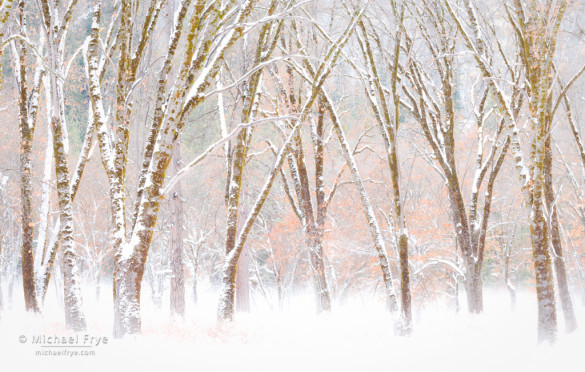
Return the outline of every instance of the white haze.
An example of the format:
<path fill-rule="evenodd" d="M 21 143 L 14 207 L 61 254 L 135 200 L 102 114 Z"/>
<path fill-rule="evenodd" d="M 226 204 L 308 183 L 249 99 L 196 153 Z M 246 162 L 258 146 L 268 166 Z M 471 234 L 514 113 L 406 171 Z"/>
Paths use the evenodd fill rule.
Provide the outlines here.
<path fill-rule="evenodd" d="M 168 303 L 158 310 L 150 303 L 148 288 L 143 288 L 143 331 L 141 336 L 115 340 L 111 337 L 112 315 L 111 292 L 103 289 L 100 303 L 94 301 L 92 288 L 85 288 L 84 295 L 89 330 L 79 336 L 108 337 L 108 343 L 93 347 L 94 356 L 37 356 L 38 345 L 31 345 L 31 338 L 39 335 L 54 336 L 71 335 L 65 329 L 63 314 L 53 289 L 49 295 L 43 317 L 24 313 L 22 301 L 16 292 L 13 305 L 4 311 L 0 323 L 0 355 L 4 371 L 115 371 L 125 369 L 133 371 L 305 371 L 499 371 L 583 371 L 583 347 L 585 343 L 585 332 L 581 329 L 570 335 L 563 334 L 562 314 L 559 310 L 561 332 L 555 345 L 536 345 L 536 307 L 534 295 L 527 292 L 519 292 L 516 310 L 512 313 L 506 293 L 486 292 L 485 297 L 485 314 L 475 316 L 438 306 L 415 311 L 415 329 L 411 337 L 398 337 L 393 334 L 392 319 L 384 310 L 382 300 L 357 298 L 335 306 L 331 314 L 315 314 L 312 295 L 298 295 L 288 300 L 284 310 L 271 310 L 263 299 L 257 297 L 250 314 L 238 314 L 234 323 L 221 325 L 216 323 L 215 313 L 218 295 L 207 290 L 201 293 L 198 307 L 188 303 L 186 320 L 169 320 Z M 577 319 L 585 319 L 585 308 L 577 300 Z M 19 343 L 19 337 L 25 335 L 26 343 Z"/>

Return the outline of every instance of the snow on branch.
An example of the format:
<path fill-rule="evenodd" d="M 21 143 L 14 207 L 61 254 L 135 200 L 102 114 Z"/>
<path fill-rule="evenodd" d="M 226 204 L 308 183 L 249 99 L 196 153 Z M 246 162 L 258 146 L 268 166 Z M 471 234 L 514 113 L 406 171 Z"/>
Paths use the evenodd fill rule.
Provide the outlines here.
<path fill-rule="evenodd" d="M 186 174 L 189 170 L 201 162 L 203 159 L 217 148 L 221 146 L 228 141 L 238 135 L 241 130 L 252 127 L 258 124 L 275 121 L 276 120 L 298 120 L 298 116 L 287 115 L 286 116 L 262 118 L 248 123 L 240 123 L 228 134 L 209 146 L 205 151 L 184 167 L 180 169 L 174 177 L 170 179 L 167 185 L 161 190 L 161 194 L 164 195 L 168 194 L 173 188 Z"/>

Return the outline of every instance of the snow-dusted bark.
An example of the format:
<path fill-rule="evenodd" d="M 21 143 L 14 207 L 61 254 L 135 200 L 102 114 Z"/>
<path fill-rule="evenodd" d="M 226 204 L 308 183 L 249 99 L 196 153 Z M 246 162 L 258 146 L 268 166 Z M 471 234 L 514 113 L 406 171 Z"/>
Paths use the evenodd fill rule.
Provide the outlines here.
<path fill-rule="evenodd" d="M 20 104 L 19 123 L 21 139 L 20 152 L 20 162 L 21 196 L 22 241 L 22 271 L 26 310 L 39 311 L 38 305 L 35 293 L 34 276 L 33 233 L 33 226 L 32 193 L 32 145 L 34 129 L 28 126 L 27 99 L 27 90 L 23 83 L 26 83 L 25 76 L 21 75 Z M 24 72 L 24 65 L 22 69 Z"/>
<path fill-rule="evenodd" d="M 45 274 L 46 273 L 44 264 L 51 255 L 51 244 L 55 239 L 49 240 L 50 236 L 50 228 L 51 196 L 53 189 L 52 185 L 53 177 L 53 163 L 54 159 L 53 152 L 53 142 L 51 134 L 51 122 L 48 120 L 47 131 L 48 134 L 45 152 L 42 186 L 39 227 L 35 257 L 35 285 L 38 299 L 41 307 L 44 301 L 43 283 Z M 52 102 L 49 78 L 45 74 L 44 79 L 44 83 L 46 102 Z M 46 105 L 47 111 L 47 117 L 51 117 L 52 111 L 52 104 Z"/>
<path fill-rule="evenodd" d="M 238 235 L 238 217 L 240 210 L 240 196 L 243 185 L 244 168 L 247 162 L 248 151 L 252 138 L 251 128 L 245 128 L 239 132 L 235 140 L 234 151 L 228 158 L 228 183 L 226 187 L 227 211 L 226 224 L 227 222 L 225 252 L 228 257 L 236 246 Z M 280 21 L 267 22 L 262 26 L 255 51 L 255 55 L 252 61 L 252 66 L 246 61 L 245 66 L 249 69 L 267 60 L 275 49 L 280 33 Z M 243 104 L 241 116 L 241 123 L 248 124 L 254 120 L 258 104 L 260 86 L 263 76 L 263 68 L 254 72 L 244 84 L 243 91 Z M 237 275 L 240 283 L 247 282 L 244 286 L 240 286 L 236 291 L 245 293 L 239 293 L 238 298 L 244 302 L 249 301 L 248 276 L 248 261 L 247 252 L 242 256 L 238 252 L 238 258 L 242 260 L 242 271 Z M 270 16 L 275 13 L 279 1 L 272 0 L 266 15 Z M 234 314 L 221 315 L 225 313 L 220 311 L 220 318 L 232 318 Z M 244 303 L 236 306 L 243 310 L 247 310 L 249 306 Z M 234 298 L 223 301 L 230 301 L 233 306 Z M 277 26 L 276 31 L 272 31 L 273 25 Z"/>
<path fill-rule="evenodd" d="M 109 182 L 110 209 L 112 209 L 113 231 L 112 245 L 115 251 L 114 292 L 115 302 L 117 309 L 128 301 L 120 300 L 120 296 L 134 299 L 128 307 L 128 311 L 123 314 L 135 320 L 125 322 L 126 328 L 138 332 L 140 328 L 138 311 L 131 310 L 139 307 L 135 302 L 139 301 L 139 286 L 134 279 L 141 280 L 128 272 L 131 268 L 118 266 L 123 248 L 127 240 L 125 186 L 130 117 L 132 104 L 130 97 L 133 85 L 137 78 L 137 71 L 145 49 L 161 10 L 162 0 L 152 0 L 148 8 L 142 31 L 134 48 L 132 44 L 132 22 L 131 5 L 129 1 L 121 1 L 120 18 L 121 25 L 114 37 L 120 56 L 117 66 L 116 101 L 112 123 L 107 122 L 101 88 L 101 80 L 104 73 L 104 64 L 111 56 L 98 57 L 101 50 L 99 38 L 101 9 L 101 0 L 94 6 L 90 38 L 87 48 L 87 63 L 92 113 L 103 165 Z M 115 335 L 121 335 L 121 311 L 115 310 Z"/>
<path fill-rule="evenodd" d="M 100 83 L 99 56 L 99 38 L 101 10 L 101 1 L 94 8 L 93 12 L 90 38 L 87 50 L 87 72 L 89 80 L 89 86 L 91 109 L 102 161 L 109 181 L 109 193 L 112 211 L 113 229 L 113 239 L 112 243 L 113 247 L 121 247 L 125 239 L 126 232 L 125 220 L 124 191 L 123 186 L 116 174 L 113 144 L 111 134 L 107 126 L 103 100 Z"/>
<path fill-rule="evenodd" d="M 165 97 L 166 105 L 161 128 L 156 137 L 150 162 L 145 176 L 143 189 L 135 210 L 135 222 L 127 234 L 120 234 L 121 244 L 116 246 L 114 265 L 114 294 L 115 298 L 114 319 L 114 333 L 117 338 L 128 334 L 139 333 L 141 328 L 140 309 L 140 290 L 147 256 L 160 205 L 165 174 L 171 160 L 173 144 L 178 137 L 184 125 L 184 118 L 205 99 L 204 92 L 214 80 L 226 51 L 243 33 L 243 22 L 255 7 L 256 1 L 248 1 L 240 6 L 230 5 L 234 13 L 229 24 L 219 22 L 217 17 L 222 14 L 215 7 L 220 6 L 216 2 L 210 3 L 206 8 L 202 0 L 193 12 L 189 27 L 187 50 L 182 56 L 182 62 L 175 80 L 174 89 Z M 102 151 L 102 158 L 106 166 L 112 162 L 111 151 Z M 107 148 L 107 136 L 100 140 L 100 146 Z M 114 194 L 122 207 L 124 205 L 123 197 Z M 92 104 L 100 101 L 97 93 L 92 99 Z M 223 37 L 218 40 L 215 36 L 224 31 Z M 120 169 L 116 169 L 117 174 L 120 175 Z M 90 83 L 94 80 L 90 75 Z"/>
<path fill-rule="evenodd" d="M 410 278 L 408 258 L 408 237 L 402 203 L 400 184 L 400 168 L 398 159 L 397 136 L 400 118 L 400 104 L 398 74 L 399 63 L 401 51 L 403 21 L 404 11 L 399 9 L 394 2 L 392 8 L 397 25 L 394 37 L 395 41 L 393 64 L 390 71 L 385 72 L 391 76 L 391 90 L 387 94 L 381 81 L 371 44 L 369 33 L 376 39 L 380 39 L 376 29 L 367 30 L 363 20 L 358 23 L 359 30 L 358 37 L 363 59 L 368 69 L 367 78 L 362 75 L 362 80 L 370 105 L 374 112 L 385 146 L 390 173 L 393 198 L 393 210 L 396 222 L 396 230 L 400 271 L 400 278 L 401 310 L 405 334 L 409 334 L 412 324 Z M 388 104 L 393 101 L 393 108 Z"/>
<path fill-rule="evenodd" d="M 559 296 L 565 320 L 565 329 L 567 333 L 573 332 L 577 327 L 577 322 L 573 305 L 569 289 L 562 242 L 560 232 L 557 199 L 554 188 L 553 181 L 553 155 L 551 145 L 552 139 L 548 135 L 546 141 L 544 171 L 545 171 L 544 180 L 544 191 L 546 207 L 548 214 L 552 254 Z"/>
<path fill-rule="evenodd" d="M 557 328 L 554 283 L 551 253 L 549 249 L 549 241 L 554 239 L 554 232 L 551 237 L 551 227 L 555 229 L 554 223 L 550 226 L 546 213 L 546 190 L 548 186 L 552 193 L 552 171 L 547 180 L 547 142 L 549 144 L 553 118 L 550 106 L 550 92 L 554 82 L 553 66 L 557 37 L 562 19 L 567 6 L 566 1 L 561 1 L 551 7 L 549 16 L 544 16 L 533 9 L 526 9 L 519 0 L 514 0 L 515 16 L 510 16 L 510 20 L 521 33 L 517 40 L 522 51 L 521 55 L 525 76 L 528 82 L 526 86 L 532 133 L 530 153 L 531 159 L 531 183 L 528 189 L 530 195 L 531 215 L 530 223 L 537 291 L 539 319 L 538 334 L 539 341 L 555 342 Z M 549 211 L 553 220 L 555 217 L 553 211 Z"/>
<path fill-rule="evenodd" d="M 558 214 L 558 208 L 556 202 L 556 195 L 553 188 L 552 179 L 552 151 L 550 142 L 547 145 L 547 159 L 546 189 L 547 207 L 550 214 L 551 212 L 551 230 L 553 243 L 554 261 L 559 292 L 565 318 L 566 331 L 570 332 L 577 328 L 577 322 L 575 318 L 572 300 L 568 289 L 567 276 L 565 266 L 565 260 L 563 253 L 562 243 L 560 237 L 560 224 Z M 567 118 L 578 152 L 584 176 L 585 174 L 585 153 L 584 146 L 573 116 L 570 99 L 565 95 L 561 98 L 567 114 Z M 568 172 L 573 184 L 575 190 L 578 198 L 580 198 L 580 205 L 575 209 L 580 216 L 582 225 L 585 225 L 585 200 L 582 199 L 583 191 L 576 180 L 572 172 Z M 560 87 L 564 92 L 567 87 L 560 83 Z M 551 141 L 548 137 L 547 141 Z"/>
<path fill-rule="evenodd" d="M 32 178 L 32 157 L 33 141 L 39 102 L 39 91 L 41 86 L 43 70 L 41 66 L 37 66 L 32 86 L 29 88 L 27 66 L 28 51 L 24 41 L 20 40 L 11 43 L 12 49 L 12 56 L 19 98 L 19 107 L 18 122 L 20 137 L 19 163 L 20 183 L 21 220 L 22 232 L 21 263 L 25 305 L 26 310 L 37 312 L 41 310 L 36 294 L 34 264 L 34 251 L 33 246 L 34 228 L 32 199 L 33 195 Z M 20 25 L 20 36 L 26 39 L 25 28 L 26 20 L 24 15 L 25 1 L 18 1 L 17 14 Z"/>
<path fill-rule="evenodd" d="M 43 303 L 46 295 L 50 280 L 52 275 L 53 267 L 62 237 L 61 226 L 61 222 L 58 218 L 53 228 L 57 233 L 51 240 L 47 240 L 47 237 L 43 240 L 39 238 L 39 242 L 44 241 L 42 255 L 36 254 L 40 259 L 35 262 L 36 266 L 36 284 L 39 300 Z M 93 140 L 94 126 L 93 116 L 91 112 L 89 114 L 89 121 L 79 157 L 70 184 L 71 201 L 74 202 L 85 168 L 85 166 L 89 160 L 91 151 L 91 145 Z M 53 156 L 52 139 L 48 145 L 50 147 L 51 161 Z M 42 211 L 46 210 L 43 203 Z M 49 154 L 49 148 L 46 153 Z M 49 179 L 46 184 L 48 186 Z"/>
<path fill-rule="evenodd" d="M 43 176 L 41 188 L 42 189 L 41 198 L 39 229 L 37 240 L 37 248 L 35 254 L 35 272 L 38 274 L 40 270 L 40 266 L 44 261 L 46 255 L 49 236 L 50 236 L 49 226 L 50 220 L 49 221 L 51 194 L 52 189 L 51 186 L 52 177 L 53 151 L 52 137 L 48 135 L 44 163 Z M 50 98 L 50 92 L 47 92 L 46 96 Z M 49 84 L 45 84 L 45 88 L 49 88 Z M 48 132 L 50 132 L 51 128 L 48 124 Z M 38 291 L 38 279 L 36 285 Z"/>
<path fill-rule="evenodd" d="M 77 168 L 77 185 L 72 187 L 69 181 L 68 160 L 68 141 L 64 116 L 63 82 L 64 70 L 63 59 L 67 30 L 76 1 L 70 0 L 62 19 L 58 19 L 58 14 L 47 1 L 40 1 L 41 30 L 36 46 L 26 35 L 27 14 L 24 1 L 20 1 L 16 12 L 20 29 L 19 37 L 11 43 L 19 93 L 19 123 L 21 135 L 21 188 L 23 231 L 23 277 L 26 308 L 39 311 L 45 295 L 60 238 L 64 243 L 65 305 L 67 326 L 80 331 L 85 327 L 83 316 L 76 265 L 76 257 L 73 241 L 71 204 L 72 200 L 71 191 L 77 188 L 82 171 L 83 165 Z M 39 105 L 40 88 L 44 85 L 46 93 L 45 106 L 47 110 L 47 120 L 52 137 L 47 143 L 42 195 L 40 228 L 35 252 L 32 244 L 34 223 L 32 213 L 31 152 Z M 54 158 L 57 172 L 58 195 L 61 217 L 67 219 L 67 224 L 57 223 L 57 231 L 52 240 L 48 239 L 49 226 L 48 221 L 52 158 Z M 32 83 L 29 88 L 27 80 L 27 59 L 31 57 L 30 49 L 36 63 Z M 82 164 L 87 156 L 86 151 L 79 157 Z"/>
<path fill-rule="evenodd" d="M 45 30 L 47 37 L 47 48 L 49 63 L 51 71 L 48 75 L 50 86 L 50 100 L 46 103 L 50 106 L 49 117 L 52 136 L 57 192 L 58 198 L 60 223 L 61 227 L 59 232 L 63 253 L 64 294 L 66 327 L 76 331 L 83 331 L 86 327 L 80 289 L 80 282 L 77 264 L 77 254 L 75 248 L 75 241 L 73 229 L 73 220 L 71 186 L 69 171 L 68 139 L 64 122 L 64 113 L 60 102 L 62 91 L 59 87 L 58 77 L 55 73 L 59 70 L 57 53 L 58 49 L 53 19 L 54 11 L 47 0 L 42 0 L 42 14 L 45 24 Z"/>
<path fill-rule="evenodd" d="M 0 0 L 0 40 L 2 40 L 5 34 L 5 25 L 7 22 L 11 13 L 10 12 L 15 1 L 11 0 Z"/>
<path fill-rule="evenodd" d="M 163 67 L 159 73 L 156 94 L 156 98 L 153 119 L 146 142 L 137 190 L 136 203 L 138 203 L 143 193 L 145 182 L 157 137 L 161 127 L 164 117 L 164 112 L 167 95 L 166 94 L 168 82 L 167 80 L 171 70 L 173 61 L 183 30 L 184 23 L 190 5 L 187 0 L 182 0 L 179 5 L 174 20 L 173 28 L 169 42 L 167 53 Z M 202 11 L 201 7 L 197 7 L 199 13 Z M 135 223 L 136 217 L 134 214 L 133 220 Z M 135 205 L 135 210 L 138 210 L 137 205 Z"/>
<path fill-rule="evenodd" d="M 320 305 L 323 310 L 328 311 L 331 309 L 331 297 L 325 271 L 323 244 L 328 204 L 330 200 L 325 192 L 324 175 L 325 163 L 324 150 L 325 152 L 324 127 L 324 105 L 319 101 L 317 121 L 311 121 L 311 130 L 314 149 L 315 167 L 315 195 L 316 207 L 315 236 L 314 253 L 316 262 L 314 265 L 316 268 L 319 282 L 319 295 Z"/>
<path fill-rule="evenodd" d="M 64 139 L 63 131 L 57 117 L 55 117 L 52 126 L 56 176 L 57 180 L 57 189 L 60 212 L 60 219 L 61 223 L 60 234 L 64 260 L 63 265 L 64 278 L 66 322 L 67 327 L 77 331 L 86 330 L 85 318 L 82 306 L 79 275 L 77 265 L 77 257 L 73 232 L 73 224 L 72 201 L 70 189 L 70 184 L 68 164 L 68 154 L 65 150 L 66 146 Z"/>
<path fill-rule="evenodd" d="M 171 313 L 183 317 L 185 312 L 185 303 L 184 262 L 183 221 L 184 217 L 183 196 L 182 186 L 179 180 L 173 188 L 170 202 L 171 224 L 171 252 L 170 256 L 171 268 L 171 288 L 170 303 Z M 173 158 L 171 162 L 171 174 L 175 174 L 181 166 L 181 158 L 180 143 L 174 144 L 174 151 Z"/>

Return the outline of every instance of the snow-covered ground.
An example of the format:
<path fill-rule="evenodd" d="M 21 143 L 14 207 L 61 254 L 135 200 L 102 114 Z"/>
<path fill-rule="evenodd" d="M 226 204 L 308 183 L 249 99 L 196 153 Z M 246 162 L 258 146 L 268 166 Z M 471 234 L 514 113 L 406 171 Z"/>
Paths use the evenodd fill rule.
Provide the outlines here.
<path fill-rule="evenodd" d="M 220 325 L 215 322 L 216 297 L 210 294 L 201 297 L 199 307 L 189 306 L 186 321 L 168 320 L 168 305 L 157 311 L 147 302 L 143 307 L 143 333 L 140 337 L 115 340 L 111 338 L 112 308 L 107 295 L 99 303 L 86 299 L 88 331 L 75 337 L 73 345 L 83 346 L 93 342 L 91 347 L 46 347 L 48 342 L 39 341 L 38 336 L 69 336 L 64 327 L 63 314 L 55 299 L 48 299 L 44 317 L 23 314 L 21 303 L 15 301 L 11 309 L 4 310 L 0 323 L 0 371 L 122 371 L 125 366 L 130 371 L 433 371 L 585 371 L 585 332 L 582 328 L 572 335 L 563 335 L 561 322 L 558 342 L 554 345 L 536 345 L 536 310 L 532 294 L 520 292 L 516 311 L 511 313 L 507 295 L 487 292 L 485 302 L 486 312 L 479 316 L 470 316 L 464 313 L 454 314 L 450 309 L 432 308 L 417 312 L 414 334 L 409 337 L 394 337 L 391 319 L 379 302 L 358 300 L 338 305 L 331 314 L 316 315 L 309 296 L 300 296 L 290 302 L 285 311 L 273 311 L 261 304 L 250 314 L 239 314 L 234 323 Z M 585 323 L 585 309 L 578 303 L 578 320 Z M 70 353 L 62 356 L 36 355 L 48 351 Z M 70 356 L 75 351 L 94 352 L 92 356 Z M 94 344 L 102 337 L 99 345 Z"/>

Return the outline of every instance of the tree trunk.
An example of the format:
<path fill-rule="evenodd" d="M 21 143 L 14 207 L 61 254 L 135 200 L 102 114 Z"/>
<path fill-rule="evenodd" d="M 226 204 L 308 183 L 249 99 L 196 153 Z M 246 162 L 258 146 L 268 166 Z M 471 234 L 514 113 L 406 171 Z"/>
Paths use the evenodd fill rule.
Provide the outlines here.
<path fill-rule="evenodd" d="M 558 221 L 556 217 L 556 207 L 554 207 L 551 223 L 551 236 L 555 271 L 559 293 L 561 303 L 565 321 L 565 328 L 567 333 L 571 333 L 577 329 L 577 323 L 568 284 L 567 274 L 561 241 L 558 232 Z"/>
<path fill-rule="evenodd" d="M 140 304 L 141 279 L 142 275 L 138 275 L 137 267 L 128 260 L 122 260 L 116 267 L 114 274 L 114 328 L 113 333 L 115 338 L 120 338 L 128 334 L 139 334 L 141 329 Z"/>
<path fill-rule="evenodd" d="M 67 328 L 78 332 L 86 330 L 86 323 L 82 304 L 80 282 L 77 264 L 77 254 L 75 248 L 74 225 L 72 208 L 71 181 L 69 171 L 69 162 L 67 130 L 64 120 L 64 113 L 61 109 L 62 91 L 56 75 L 59 67 L 58 58 L 58 44 L 54 28 L 54 19 L 48 1 L 42 1 L 42 12 L 44 19 L 47 36 L 49 62 L 52 70 L 49 74 L 50 89 L 48 89 L 49 95 L 46 103 L 49 107 L 49 118 L 51 122 L 51 130 L 53 138 L 53 153 L 55 164 L 55 173 L 59 208 L 60 228 L 59 232 L 63 251 L 63 261 L 65 318 Z"/>
<path fill-rule="evenodd" d="M 172 197 L 170 202 L 171 222 L 171 295 L 170 301 L 171 313 L 184 318 L 185 308 L 184 260 L 183 259 L 184 255 L 183 240 L 183 213 L 182 190 L 181 181 L 178 181 L 174 187 L 174 191 L 172 191 Z M 181 167 L 181 162 L 180 143 L 177 141 L 174 146 L 174 154 L 171 163 L 171 174 L 175 175 Z"/>
<path fill-rule="evenodd" d="M 516 307 L 516 289 L 512 283 L 510 279 L 510 275 L 509 268 L 510 264 L 509 264 L 511 253 L 511 249 L 513 241 L 515 236 L 516 231 L 516 227 L 515 225 L 513 231 L 512 236 L 507 244 L 505 251 L 504 264 L 504 281 L 507 288 L 510 296 L 510 300 L 511 310 L 514 311 Z"/>
<path fill-rule="evenodd" d="M 22 238 L 21 253 L 22 261 L 21 265 L 25 303 L 25 307 L 27 311 L 40 312 L 36 296 L 34 268 L 33 241 L 33 226 L 32 193 L 32 163 L 31 159 L 32 145 L 32 135 L 23 135 L 21 142 L 20 165 L 21 191 L 21 208 Z"/>
<path fill-rule="evenodd" d="M 481 268 L 478 268 L 476 264 L 467 270 L 465 283 L 467 299 L 468 309 L 470 313 L 478 314 L 483 312 L 483 300 L 481 272 Z"/>
<path fill-rule="evenodd" d="M 200 245 L 197 245 L 195 253 L 193 255 L 193 268 L 191 272 L 192 297 L 193 303 L 196 305 L 198 302 L 197 278 L 198 266 L 198 262 L 200 249 Z"/>
<path fill-rule="evenodd" d="M 32 188 L 32 153 L 34 129 L 34 123 L 29 123 L 28 100 L 28 94 L 26 86 L 26 48 L 21 41 L 19 45 L 19 58 L 20 70 L 19 83 L 19 118 L 20 140 L 20 155 L 19 159 L 20 185 L 21 219 L 22 227 L 21 264 L 25 305 L 27 311 L 39 312 L 40 310 L 36 296 L 34 268 L 33 242 L 34 234 L 34 230 L 32 202 L 33 193 Z M 24 2 L 20 1 L 19 7 L 24 8 Z M 20 9 L 21 17 L 24 9 Z"/>
<path fill-rule="evenodd" d="M 235 300 L 236 272 L 236 264 L 226 261 L 223 271 L 222 284 L 222 291 L 220 297 L 218 308 L 218 320 L 232 320 L 235 312 L 235 308 L 234 304 Z"/>
<path fill-rule="evenodd" d="M 454 284 L 454 297 L 453 301 L 454 303 L 455 313 L 459 313 L 460 312 L 459 293 L 459 281 L 457 275 L 458 274 L 453 274 Z"/>
<path fill-rule="evenodd" d="M 299 201 L 299 207 L 303 210 L 305 243 L 308 251 L 309 261 L 314 280 L 317 302 L 317 311 L 331 311 L 331 303 L 330 294 L 325 274 L 325 268 L 323 259 L 322 244 L 318 239 L 318 227 L 316 223 L 315 214 L 312 201 L 307 168 L 306 166 L 300 129 L 298 129 L 294 139 L 295 145 L 294 157 L 297 170 L 299 184 L 297 187 L 301 193 L 298 195 Z M 318 176 L 322 177 L 322 173 Z M 320 224 L 324 224 L 323 220 Z"/>
<path fill-rule="evenodd" d="M 4 281 L 3 282 L 2 268 L 3 264 L 2 255 L 2 250 L 3 246 L 2 244 L 3 236 L 0 236 L 0 321 L 1 319 L 1 314 L 4 309 L 4 302 L 2 286 Z"/>
<path fill-rule="evenodd" d="M 408 262 L 408 237 L 403 231 L 399 238 L 398 250 L 399 254 L 400 274 L 401 278 L 400 282 L 401 288 L 401 306 L 405 333 L 410 333 L 412 325 L 411 295 L 410 288 L 410 278 Z"/>
<path fill-rule="evenodd" d="M 545 167 L 544 185 L 546 204 L 550 220 L 550 234 L 552 251 L 554 259 L 553 259 L 559 295 L 565 320 L 565 329 L 568 334 L 577 329 L 577 324 L 572 301 L 568 285 L 566 268 L 563 253 L 562 241 L 560 236 L 557 206 L 555 196 L 552 173 L 552 161 L 553 163 L 551 144 L 551 138 L 549 134 L 546 138 L 544 169 Z"/>
<path fill-rule="evenodd" d="M 318 241 L 314 241 L 314 245 L 310 249 L 310 260 L 314 276 L 317 304 L 317 309 L 319 312 L 323 311 L 327 312 L 331 311 L 331 297 L 328 283 L 326 279 L 325 268 L 323 257 L 323 249 L 322 242 Z"/>
<path fill-rule="evenodd" d="M 242 235 L 238 239 L 238 216 L 240 205 L 240 196 L 244 169 L 247 159 L 247 154 L 252 134 L 251 129 L 245 128 L 238 133 L 234 153 L 230 159 L 232 164 L 228 164 L 227 207 L 227 224 L 225 250 L 227 260 L 224 267 L 223 288 L 218 311 L 218 318 L 224 320 L 233 318 L 236 281 L 248 287 L 249 283 L 248 263 L 245 256 L 241 270 L 236 270 L 244 247 L 246 236 Z M 254 118 L 258 105 L 258 92 L 263 73 L 261 68 L 252 74 L 244 84 L 243 91 L 242 123 L 250 123 Z M 254 63 L 257 65 L 270 55 L 274 49 L 275 43 L 267 49 L 265 44 L 272 22 L 267 22 L 262 27 L 258 41 Z M 240 294 L 243 304 L 242 310 L 249 308 L 249 287 L 244 289 Z M 272 1 L 267 14 L 274 14 L 277 2 Z M 238 240 L 243 238 L 242 246 L 238 247 Z M 242 270 L 246 271 L 239 273 L 239 281 L 236 277 L 236 273 Z M 244 66 L 248 67 L 246 61 Z"/>
<path fill-rule="evenodd" d="M 312 125 L 312 135 L 314 147 L 315 169 L 316 222 L 315 227 L 315 253 L 318 259 L 320 266 L 318 269 L 319 287 L 321 290 L 318 294 L 319 307 L 325 311 L 331 311 L 331 295 L 325 271 L 323 244 L 328 205 L 326 201 L 324 178 L 324 165 L 325 161 L 324 154 L 325 147 L 324 138 L 324 124 L 325 108 L 322 101 L 324 99 L 321 97 L 318 104 L 318 117 L 316 123 Z"/>
<path fill-rule="evenodd" d="M 101 283 L 99 282 L 97 282 L 95 288 L 95 298 L 96 302 L 99 302 L 101 293 Z"/>
<path fill-rule="evenodd" d="M 197 280 L 196 273 L 193 273 L 195 274 L 191 277 L 192 285 L 192 299 L 194 304 L 196 305 L 198 303 L 198 299 Z"/>
<path fill-rule="evenodd" d="M 380 78 L 364 23 L 360 20 L 358 24 L 363 34 L 364 57 L 368 64 L 373 80 L 373 87 L 369 88 L 371 105 L 375 112 L 384 143 L 390 172 L 393 198 L 393 208 L 396 221 L 396 229 L 398 233 L 398 255 L 400 271 L 400 289 L 402 318 L 405 335 L 410 333 L 412 325 L 411 300 L 408 259 L 408 236 L 406 232 L 405 220 L 403 212 L 400 188 L 400 172 L 397 147 L 397 133 L 400 121 L 400 98 L 397 92 L 397 84 L 398 62 L 401 49 L 400 45 L 401 41 L 400 31 L 397 31 L 394 52 L 394 66 L 391 72 L 392 100 L 394 104 L 393 121 L 391 117 L 391 112 Z M 377 95 L 378 99 L 373 98 Z M 394 9 L 396 17 L 396 9 Z"/>
<path fill-rule="evenodd" d="M 541 194 L 535 193 L 535 199 L 533 200 L 532 215 L 530 226 L 533 251 L 533 258 L 536 281 L 536 287 L 538 306 L 538 343 L 546 341 L 552 343 L 556 340 L 557 326 L 557 322 L 553 276 L 551 259 L 548 244 L 547 224 L 543 212 L 543 206 Z"/>
<path fill-rule="evenodd" d="M 54 117 L 52 123 L 53 141 L 56 173 L 61 225 L 61 234 L 63 254 L 64 294 L 66 326 L 70 329 L 77 331 L 82 331 L 86 329 L 86 324 L 82 306 L 80 282 L 77 264 L 77 255 L 75 249 L 75 243 L 73 231 L 73 220 L 68 163 L 68 155 L 65 148 L 65 140 L 61 122 L 57 117 Z"/>
<path fill-rule="evenodd" d="M 243 251 L 240 256 L 238 260 L 237 266 L 236 285 L 236 311 L 241 312 L 250 312 L 250 290 L 249 267 L 249 263 L 250 257 L 249 252 L 247 247 L 244 247 Z"/>
<path fill-rule="evenodd" d="M 178 78 L 174 85 L 179 86 L 169 98 L 166 118 L 156 139 L 149 168 L 145 176 L 144 186 L 134 212 L 135 220 L 130 236 L 126 242 L 124 214 L 124 193 L 111 195 L 113 214 L 119 213 L 121 225 L 115 227 L 115 233 L 121 233 L 118 238 L 124 243 L 114 245 L 116 252 L 114 259 L 115 337 L 122 337 L 126 334 L 135 334 L 140 332 L 141 325 L 140 316 L 140 290 L 146 262 L 163 195 L 162 191 L 166 172 L 172 157 L 173 144 L 177 139 L 185 123 L 184 119 L 206 98 L 204 92 L 215 78 L 227 49 L 242 35 L 242 28 L 238 26 L 230 29 L 211 54 L 207 48 L 202 48 L 195 62 L 192 58 L 195 52 L 194 47 L 195 43 L 189 43 Z M 113 166 L 112 151 L 101 151 L 103 161 L 109 174 L 111 191 L 115 183 L 121 180 L 119 173 L 123 168 Z M 234 22 L 243 22 L 253 9 L 257 1 L 251 0 L 240 7 Z M 193 37 L 198 29 L 197 24 L 199 17 L 195 15 L 192 19 L 192 31 L 189 37 Z M 107 141 L 98 129 L 100 148 L 107 150 Z M 94 28 L 92 24 L 92 40 L 89 45 L 88 52 L 92 49 L 92 43 L 97 44 L 98 34 L 94 34 Z M 215 22 L 221 30 L 213 32 L 221 32 L 224 23 Z M 92 91 L 92 103 L 101 103 L 96 100 Z M 206 7 L 197 7 L 196 11 L 201 12 Z M 100 127 L 104 130 L 105 123 L 101 120 Z M 99 117 L 104 112 L 101 106 Z M 194 79 L 195 72 L 200 74 Z"/>
<path fill-rule="evenodd" d="M 322 91 L 324 104 L 326 109 L 330 114 L 332 122 L 342 148 L 344 157 L 351 171 L 353 180 L 357 186 L 363 208 L 377 253 L 384 284 L 388 310 L 394 313 L 398 311 L 398 305 L 391 272 L 383 238 L 362 179 L 357 168 L 357 164 L 348 144 L 337 114 L 330 98 L 325 91 Z M 402 329 L 401 324 L 395 324 L 395 327 Z"/>
<path fill-rule="evenodd" d="M 290 150 L 290 144 L 294 135 L 290 134 L 278 154 L 273 168 L 267 178 L 262 190 L 258 196 L 251 212 L 248 216 L 237 239 L 232 250 L 227 253 L 223 269 L 222 286 L 218 307 L 218 321 L 233 320 L 234 312 L 235 292 L 236 280 L 237 264 L 246 242 L 247 237 L 269 194 L 273 184 L 274 180 L 279 173 L 286 155 Z M 293 130 L 298 129 L 298 123 Z"/>

